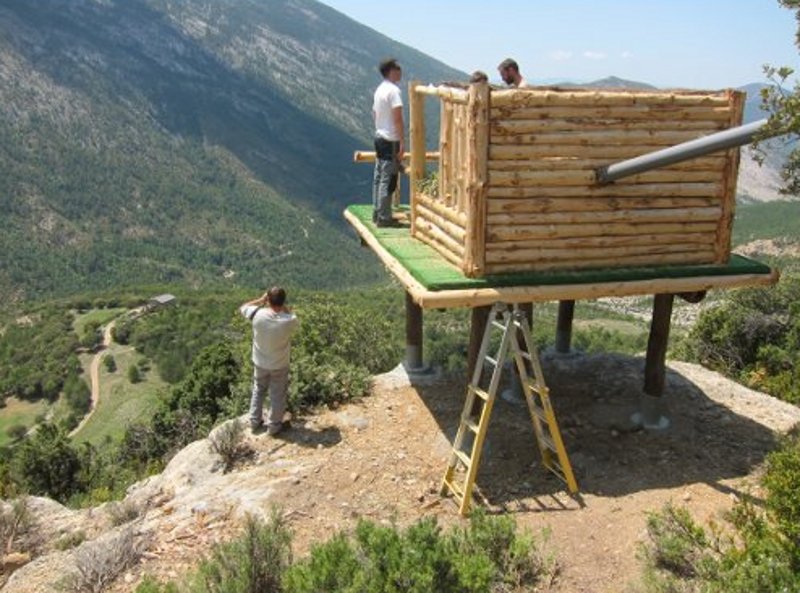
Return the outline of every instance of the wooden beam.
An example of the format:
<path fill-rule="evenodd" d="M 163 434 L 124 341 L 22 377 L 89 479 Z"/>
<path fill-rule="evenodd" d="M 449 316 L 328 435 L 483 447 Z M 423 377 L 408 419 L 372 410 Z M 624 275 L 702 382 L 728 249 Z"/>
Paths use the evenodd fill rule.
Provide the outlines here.
<path fill-rule="evenodd" d="M 654 397 L 661 397 L 663 394 L 665 378 L 665 363 L 669 336 L 674 295 L 670 293 L 655 294 L 650 331 L 648 342 L 645 366 L 644 389 L 645 394 Z"/>
<path fill-rule="evenodd" d="M 467 370 L 466 377 L 472 378 L 481 344 L 484 334 L 488 318 L 492 305 L 484 305 L 471 308 L 470 335 L 467 356 Z"/>
<path fill-rule="evenodd" d="M 559 302 L 555 341 L 555 348 L 556 352 L 563 354 L 569 353 L 571 348 L 571 342 L 575 301 L 573 300 L 563 300 Z"/>
<path fill-rule="evenodd" d="M 425 175 L 425 162 L 427 154 L 425 150 L 425 135 L 424 96 L 414 92 L 418 85 L 418 81 L 410 81 L 409 86 L 409 150 L 411 154 L 409 170 L 409 190 L 411 217 L 410 215 L 411 235 L 416 237 L 417 229 L 417 200 L 420 192 L 419 185 Z"/>
<path fill-rule="evenodd" d="M 406 291 L 405 296 L 406 328 L 406 351 L 405 366 L 408 371 L 423 369 L 423 310 L 414 300 L 410 293 Z"/>

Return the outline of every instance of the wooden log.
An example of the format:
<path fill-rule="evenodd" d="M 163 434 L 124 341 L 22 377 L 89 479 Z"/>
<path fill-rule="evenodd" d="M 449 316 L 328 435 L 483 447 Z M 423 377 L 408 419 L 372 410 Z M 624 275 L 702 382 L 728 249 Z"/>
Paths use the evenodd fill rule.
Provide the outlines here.
<path fill-rule="evenodd" d="M 608 236 L 650 234 L 683 233 L 716 233 L 717 224 L 704 222 L 694 223 L 685 222 L 679 223 L 642 224 L 621 223 L 607 224 L 601 230 L 590 224 L 530 225 L 508 228 L 488 227 L 488 242 L 516 241 L 538 239 L 585 237 L 603 235 Z"/>
<path fill-rule="evenodd" d="M 576 197 L 583 198 L 595 196 L 610 197 L 640 197 L 644 196 L 661 197 L 675 196 L 680 197 L 722 197 L 724 188 L 722 183 L 625 184 L 620 182 L 603 186 L 582 187 L 578 186 L 548 187 L 489 187 L 487 194 L 490 200 L 495 198 L 512 199 L 524 199 L 542 197 Z"/>
<path fill-rule="evenodd" d="M 354 151 L 353 161 L 359 163 L 374 163 L 376 155 L 374 151 Z M 439 160 L 439 151 L 426 151 L 424 158 L 427 161 L 434 162 Z M 404 155 L 403 162 L 410 162 L 413 157 L 413 153 L 409 152 L 405 152 Z"/>
<path fill-rule="evenodd" d="M 466 215 L 446 206 L 439 201 L 424 194 L 420 193 L 417 197 L 418 203 L 454 225 L 462 229 L 466 229 Z"/>
<path fill-rule="evenodd" d="M 619 236 L 593 236 L 555 239 L 536 239 L 487 243 L 487 252 L 498 250 L 519 250 L 541 248 L 581 249 L 591 248 L 596 249 L 603 249 L 609 247 L 666 244 L 690 244 L 701 245 L 711 248 L 715 245 L 715 235 L 708 233 L 667 233 L 665 234 L 629 235 Z"/>
<path fill-rule="evenodd" d="M 596 172 L 585 170 L 563 170 L 559 171 L 522 171 L 490 172 L 489 178 L 491 187 L 560 186 L 587 186 L 596 184 Z M 627 180 L 630 184 L 645 183 L 673 183 L 714 182 L 719 180 L 722 171 L 673 171 L 657 170 L 630 176 Z"/>
<path fill-rule="evenodd" d="M 445 101 L 457 104 L 467 104 L 468 100 L 468 94 L 466 90 L 452 87 L 425 85 L 418 85 L 415 89 L 416 94 L 438 97 Z"/>
<path fill-rule="evenodd" d="M 680 208 L 701 208 L 719 206 L 720 200 L 715 198 L 695 197 L 674 197 L 654 198 L 646 197 L 603 197 L 581 198 L 535 198 L 527 200 L 513 199 L 492 199 L 487 202 L 487 215 L 500 214 L 544 213 L 555 212 L 580 212 L 613 211 L 639 209 Z"/>
<path fill-rule="evenodd" d="M 602 268 L 617 268 L 621 266 L 642 267 L 673 265 L 713 264 L 714 250 L 699 251 L 695 250 L 690 252 L 633 256 L 625 257 L 624 259 L 616 258 L 577 259 L 571 260 L 546 261 L 530 263 L 492 263 L 487 261 L 486 274 L 497 274 L 533 270 L 541 271 Z"/>
<path fill-rule="evenodd" d="M 435 226 L 440 228 L 456 242 L 463 244 L 466 239 L 466 231 L 464 227 L 447 219 L 428 207 L 425 203 L 418 204 L 419 216 L 425 219 Z"/>
<path fill-rule="evenodd" d="M 545 158 L 527 161 L 523 160 L 505 160 L 495 159 L 489 161 L 489 171 L 543 171 L 566 170 L 595 170 L 601 166 L 609 164 L 608 159 L 600 157 L 592 158 L 560 157 L 549 157 Z M 722 171 L 727 163 L 726 156 L 711 156 L 684 161 L 659 169 L 663 171 Z"/>
<path fill-rule="evenodd" d="M 484 306 L 475 307 L 471 309 L 470 335 L 467 356 L 467 377 L 472 378 L 475 370 L 480 349 L 489 315 L 491 311 L 491 305 L 482 305 Z"/>
<path fill-rule="evenodd" d="M 710 122 L 701 120 L 663 121 L 646 121 L 591 118 L 575 118 L 571 119 L 492 119 L 490 126 L 491 134 L 515 134 L 567 132 L 606 131 L 619 129 L 670 132 L 693 131 L 699 135 L 712 133 L 720 131 L 728 127 L 728 122 L 721 120 Z"/>
<path fill-rule="evenodd" d="M 423 314 L 422 309 L 414 300 L 412 295 L 406 290 L 405 297 L 405 307 L 406 317 L 405 321 L 406 335 L 406 350 L 405 367 L 407 371 L 423 368 Z"/>
<path fill-rule="evenodd" d="M 508 107 L 574 106 L 578 105 L 585 106 L 682 106 L 726 108 L 729 102 L 725 92 L 668 92 L 664 91 L 654 92 L 626 90 L 617 91 L 595 90 L 576 90 L 572 91 L 558 90 L 510 89 L 494 91 L 492 95 L 492 105 L 499 107 Z"/>
<path fill-rule="evenodd" d="M 646 130 L 607 129 L 600 131 L 566 131 L 547 133 L 491 133 L 490 140 L 492 144 L 551 145 L 589 146 L 594 145 L 641 145 L 666 147 L 697 139 L 703 135 L 693 131 L 664 131 Z"/>
<path fill-rule="evenodd" d="M 486 192 L 488 180 L 488 155 L 489 135 L 488 128 L 489 96 L 490 96 L 488 83 L 470 84 L 468 111 L 466 124 L 467 128 L 466 145 L 466 198 L 467 229 L 464 252 L 464 272 L 469 277 L 480 277 L 483 273 L 485 257 L 486 213 Z"/>
<path fill-rule="evenodd" d="M 662 278 L 651 280 L 600 282 L 584 284 L 546 285 L 498 288 L 489 288 L 436 291 L 428 291 L 418 295 L 422 308 L 444 308 L 473 307 L 493 304 L 498 301 L 509 303 L 540 302 L 569 299 L 582 300 L 613 296 L 618 297 L 649 295 L 665 292 L 687 292 L 716 289 L 729 289 L 750 286 L 770 286 L 778 281 L 779 275 L 776 270 L 769 274 L 748 274 L 725 276 L 709 276 L 674 278 Z"/>
<path fill-rule="evenodd" d="M 460 270 L 462 269 L 462 262 L 461 258 L 454 254 L 445 246 L 420 228 L 418 228 L 416 238 L 429 245 L 446 260 Z"/>
<path fill-rule="evenodd" d="M 539 248 L 514 250 L 506 249 L 487 249 L 486 260 L 487 264 L 502 264 L 507 263 L 528 264 L 535 267 L 540 262 L 591 261 L 598 259 L 611 262 L 617 261 L 614 267 L 622 266 L 631 258 L 640 258 L 646 256 L 657 256 L 671 254 L 678 254 L 713 253 L 713 246 L 709 245 L 706 249 L 702 249 L 696 244 L 670 244 L 663 244 L 613 247 L 579 249 L 575 248 L 560 249 L 543 247 Z"/>
<path fill-rule="evenodd" d="M 665 364 L 674 296 L 673 294 L 656 294 L 654 300 L 653 311 L 646 355 L 644 378 L 644 391 L 647 395 L 659 397 L 663 394 L 665 378 Z"/>
<path fill-rule="evenodd" d="M 452 185 L 453 141 L 452 137 L 453 121 L 453 104 L 440 101 L 440 153 L 441 155 L 439 167 L 439 195 L 443 204 L 452 204 Z"/>
<path fill-rule="evenodd" d="M 488 214 L 488 228 L 504 227 L 515 228 L 527 225 L 534 225 L 589 224 L 593 225 L 613 223 L 649 223 L 718 222 L 722 209 L 719 205 L 705 208 L 682 208 L 638 209 L 613 211 L 567 212 L 500 214 Z"/>
<path fill-rule="evenodd" d="M 723 212 L 719 222 L 716 256 L 716 261 L 720 263 L 727 261 L 730 251 L 733 220 L 735 211 L 736 189 L 740 152 L 739 147 L 727 151 L 728 161 L 725 173 L 723 174 L 724 184 Z M 740 124 L 743 117 L 745 97 L 743 93 L 731 91 L 731 97 L 732 105 L 730 125 L 735 126 Z"/>
<path fill-rule="evenodd" d="M 522 145 L 490 144 L 489 155 L 490 161 L 499 160 L 532 160 L 544 158 L 599 158 L 612 162 L 635 157 L 658 150 L 664 147 L 643 145 L 633 146 L 613 146 L 595 145 L 591 146 L 563 145 Z"/>
<path fill-rule="evenodd" d="M 518 119 L 525 120 L 548 119 L 574 119 L 599 118 L 623 120 L 658 121 L 689 121 L 728 122 L 730 117 L 730 109 L 726 107 L 705 108 L 701 107 L 688 107 L 684 108 L 655 106 L 631 107 L 577 107 L 567 106 L 561 107 L 517 108 L 507 107 L 499 108 L 493 105 L 490 115 L 491 120 Z"/>
<path fill-rule="evenodd" d="M 566 354 L 570 352 L 571 346 L 571 341 L 574 313 L 575 300 L 564 300 L 559 302 L 555 342 L 555 350 L 557 353 Z"/>
<path fill-rule="evenodd" d="M 464 243 L 455 240 L 441 229 L 430 221 L 422 217 L 418 217 L 418 230 L 442 246 L 456 258 L 460 262 L 464 262 Z"/>
<path fill-rule="evenodd" d="M 414 91 L 419 85 L 419 81 L 410 81 L 409 86 L 409 117 L 410 121 L 409 136 L 410 143 L 409 148 L 411 153 L 409 170 L 410 186 L 410 208 L 411 212 L 410 231 L 412 237 L 416 236 L 417 203 L 417 197 L 420 192 L 419 185 L 425 175 L 425 129 L 424 96 Z"/>

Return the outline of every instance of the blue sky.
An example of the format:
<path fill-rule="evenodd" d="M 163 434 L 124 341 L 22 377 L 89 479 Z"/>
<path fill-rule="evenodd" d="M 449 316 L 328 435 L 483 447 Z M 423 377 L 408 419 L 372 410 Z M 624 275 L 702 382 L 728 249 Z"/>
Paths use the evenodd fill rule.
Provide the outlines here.
<path fill-rule="evenodd" d="M 520 63 L 522 74 L 535 83 L 566 79 L 585 82 L 613 75 L 660 86 L 714 89 L 739 86 L 752 82 L 765 82 L 762 65 L 790 66 L 800 71 L 800 58 L 794 42 L 797 26 L 793 11 L 780 7 L 777 0 L 500 0 L 405 0 L 401 2 L 375 2 L 367 0 L 321 0 L 325 4 L 390 37 L 415 48 L 467 73 L 482 68 L 497 82 L 496 66 L 504 57 L 513 57 Z"/>

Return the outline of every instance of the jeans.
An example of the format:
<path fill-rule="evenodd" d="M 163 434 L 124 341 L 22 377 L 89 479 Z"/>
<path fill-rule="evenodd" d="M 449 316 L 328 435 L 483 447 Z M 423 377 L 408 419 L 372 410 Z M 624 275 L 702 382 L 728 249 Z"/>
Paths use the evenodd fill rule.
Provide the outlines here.
<path fill-rule="evenodd" d="M 389 222 L 392 218 L 392 197 L 397 187 L 399 169 L 396 152 L 399 148 L 399 143 L 391 142 L 380 139 L 375 139 L 376 157 L 373 181 L 373 218 L 375 222 Z"/>
<path fill-rule="evenodd" d="M 252 393 L 250 405 L 249 416 L 251 426 L 255 428 L 261 425 L 263 421 L 263 401 L 264 393 L 268 388 L 270 399 L 268 426 L 277 428 L 281 425 L 287 406 L 287 399 L 289 372 L 289 368 L 271 370 L 254 367 L 254 376 Z"/>

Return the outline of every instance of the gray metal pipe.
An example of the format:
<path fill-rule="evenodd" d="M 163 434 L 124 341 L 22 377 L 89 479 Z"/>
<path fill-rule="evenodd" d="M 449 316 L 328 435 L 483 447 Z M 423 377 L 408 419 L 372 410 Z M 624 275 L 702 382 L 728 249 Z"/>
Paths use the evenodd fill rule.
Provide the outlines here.
<path fill-rule="evenodd" d="M 767 118 L 752 123 L 705 136 L 700 138 L 597 169 L 596 174 L 597 183 L 604 184 L 612 182 L 624 177 L 666 166 L 722 150 L 748 144 L 752 142 L 757 134 L 767 123 Z"/>

